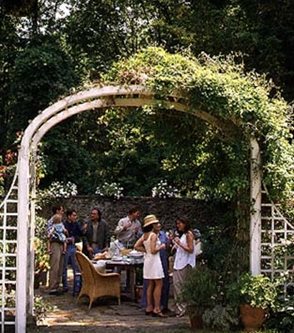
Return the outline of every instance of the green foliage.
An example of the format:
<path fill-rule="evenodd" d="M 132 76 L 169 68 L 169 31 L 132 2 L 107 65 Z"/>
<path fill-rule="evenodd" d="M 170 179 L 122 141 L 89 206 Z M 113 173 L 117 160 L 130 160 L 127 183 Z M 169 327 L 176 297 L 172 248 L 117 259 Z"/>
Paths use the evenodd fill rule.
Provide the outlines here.
<path fill-rule="evenodd" d="M 148 195 L 153 187 L 162 179 L 166 179 L 184 195 L 201 198 L 234 198 L 239 190 L 248 188 L 247 175 L 248 145 L 246 134 L 256 132 L 263 149 L 264 178 L 274 198 L 280 198 L 280 192 L 289 193 L 293 187 L 292 169 L 286 171 L 284 165 L 293 165 L 293 152 L 289 148 L 291 140 L 286 119 L 289 113 L 284 116 L 281 111 L 285 104 L 281 98 L 267 98 L 276 94 L 277 88 L 273 85 L 264 90 L 265 81 L 256 74 L 244 75 L 244 69 L 256 68 L 261 72 L 267 73 L 283 86 L 289 100 L 293 99 L 291 80 L 293 73 L 290 61 L 293 57 L 293 4 L 284 1 L 278 8 L 274 1 L 269 1 L 265 4 L 250 0 L 200 1 L 88 1 L 65 0 L 61 2 L 68 6 L 69 11 L 62 16 L 60 2 L 40 1 L 37 6 L 23 6 L 28 9 L 26 19 L 22 20 L 7 14 L 1 7 L 0 54 L 0 108 L 0 147 L 6 149 L 15 142 L 16 131 L 23 130 L 29 120 L 58 96 L 68 92 L 70 88 L 87 78 L 101 81 L 102 75 L 116 60 L 133 54 L 138 50 L 149 45 L 161 45 L 173 53 L 189 48 L 194 55 L 200 55 L 203 50 L 212 55 L 236 53 L 235 62 L 244 61 L 244 65 L 237 66 L 230 60 L 203 56 L 196 57 L 175 55 L 168 57 L 163 50 L 154 49 L 144 53 L 139 62 L 137 56 L 126 65 L 126 71 L 117 82 L 136 83 L 147 82 L 160 98 L 171 91 L 184 95 L 191 108 L 203 109 L 214 115 L 223 127 L 215 128 L 192 116 L 180 115 L 164 110 L 164 103 L 154 111 L 149 110 L 148 115 L 153 121 L 142 121 L 146 128 L 142 129 L 139 115 L 136 123 L 119 117 L 113 117 L 108 129 L 97 129 L 97 122 L 89 116 L 79 116 L 62 124 L 63 128 L 58 131 L 53 130 L 45 137 L 44 158 L 46 165 L 46 174 L 40 185 L 45 188 L 54 180 L 75 182 L 78 178 L 79 193 L 94 193 L 96 187 L 102 185 L 104 181 L 121 183 L 124 188 L 124 194 L 137 195 Z M 140 133 L 128 139 L 125 134 L 136 133 Z M 123 159 L 118 158 L 123 148 Z M 225 143 L 218 139 L 228 137 Z M 62 157 L 68 160 L 66 167 Z"/>
<path fill-rule="evenodd" d="M 47 243 L 48 239 L 47 236 L 47 220 L 38 216 L 36 218 L 35 238 L 34 240 L 35 262 L 35 271 L 36 279 L 43 272 L 44 272 L 48 271 L 49 267 L 49 257 L 47 249 Z"/>
<path fill-rule="evenodd" d="M 236 305 L 241 304 L 248 304 L 254 307 L 259 307 L 265 309 L 274 309 L 276 305 L 277 299 L 277 283 L 270 280 L 270 278 L 263 275 L 258 275 L 254 276 L 248 273 L 243 273 L 239 278 L 237 282 L 231 284 L 228 288 L 228 298 L 231 303 Z"/>
<path fill-rule="evenodd" d="M 33 119 L 37 115 L 40 110 L 44 109 L 47 105 L 74 85 L 75 81 L 75 75 L 71 66 L 71 60 L 58 41 L 51 39 L 41 39 L 35 40 L 20 53 L 16 59 L 13 74 L 14 79 L 11 85 L 11 95 L 12 101 L 9 107 L 17 119 L 17 124 L 11 124 L 10 130 L 15 131 L 26 126 L 29 119 Z"/>
<path fill-rule="evenodd" d="M 294 160 L 293 147 L 291 146 L 290 119 L 289 109 L 286 102 L 279 96 L 271 97 L 272 85 L 261 76 L 253 72 L 245 73 L 243 65 L 236 65 L 233 58 L 211 58 L 205 55 L 197 59 L 191 56 L 173 55 L 167 53 L 162 49 L 152 47 L 140 52 L 126 61 L 122 61 L 113 66 L 111 71 L 103 78 L 107 82 L 111 81 L 120 84 L 138 84 L 143 83 L 153 91 L 158 99 L 163 100 L 170 95 L 185 99 L 190 108 L 191 115 L 199 111 L 206 112 L 215 117 L 211 122 L 212 126 L 220 128 L 221 132 L 230 139 L 236 138 L 249 144 L 249 137 L 254 136 L 258 139 L 263 149 L 263 170 L 265 181 L 269 185 L 272 195 L 279 198 L 290 197 L 293 188 L 294 170 L 288 165 L 293 165 Z M 238 182 L 241 186 L 245 184 L 244 178 Z"/>
<path fill-rule="evenodd" d="M 270 314 L 270 317 L 265 324 L 266 328 L 271 329 L 276 329 L 278 332 L 283 333 L 292 333 L 294 332 L 293 328 L 294 316 L 294 298 L 293 293 L 290 298 L 286 298 L 279 301 L 277 305 L 276 310 Z"/>
<path fill-rule="evenodd" d="M 182 290 L 181 297 L 184 300 L 188 307 L 188 311 L 190 311 L 194 313 L 203 314 L 206 309 L 212 309 L 216 303 L 218 294 L 218 281 L 217 272 L 210 269 L 206 266 L 202 265 L 194 268 L 190 271 L 186 279 L 183 284 Z"/>
<path fill-rule="evenodd" d="M 217 305 L 212 309 L 208 309 L 204 311 L 202 318 L 204 323 L 204 327 L 219 331 L 231 331 L 237 327 L 239 323 L 238 313 L 238 309 L 235 307 L 231 307 L 229 306 L 225 307 L 221 305 Z"/>
<path fill-rule="evenodd" d="M 45 318 L 48 313 L 49 311 L 50 313 L 53 309 L 52 305 L 47 301 L 45 300 L 40 296 L 35 296 L 34 299 L 34 315 L 37 322 L 37 323 L 41 321 Z"/>

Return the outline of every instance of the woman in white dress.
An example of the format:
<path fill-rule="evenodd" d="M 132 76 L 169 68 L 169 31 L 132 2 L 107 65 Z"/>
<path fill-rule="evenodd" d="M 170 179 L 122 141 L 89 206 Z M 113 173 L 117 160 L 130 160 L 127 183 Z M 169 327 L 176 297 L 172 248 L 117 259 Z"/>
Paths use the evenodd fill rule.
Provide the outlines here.
<path fill-rule="evenodd" d="M 145 232 L 140 239 L 136 243 L 134 247 L 137 251 L 145 252 L 143 271 L 143 275 L 144 279 L 148 280 L 147 293 L 147 305 L 145 310 L 145 314 L 154 316 L 159 317 L 165 317 L 161 311 L 160 304 L 162 285 L 162 278 L 164 277 L 164 273 L 160 257 L 160 250 L 165 248 L 165 244 L 161 244 L 158 236 L 161 226 L 158 220 L 155 215 L 149 215 L 144 218 L 143 232 Z"/>

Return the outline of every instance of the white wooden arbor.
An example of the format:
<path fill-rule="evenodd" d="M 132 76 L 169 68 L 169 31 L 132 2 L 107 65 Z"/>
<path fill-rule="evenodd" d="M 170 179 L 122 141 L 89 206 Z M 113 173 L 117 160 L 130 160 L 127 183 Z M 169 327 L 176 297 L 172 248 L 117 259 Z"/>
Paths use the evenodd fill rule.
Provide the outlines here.
<path fill-rule="evenodd" d="M 34 293 L 33 286 L 34 258 L 33 243 L 35 216 L 35 166 L 38 144 L 44 135 L 53 127 L 64 120 L 72 116 L 85 111 L 108 107 L 140 107 L 146 105 L 158 105 L 178 111 L 191 113 L 214 126 L 218 123 L 214 117 L 202 110 L 191 110 L 184 102 L 180 102 L 171 96 L 166 96 L 165 100 L 160 101 L 155 99 L 152 92 L 142 86 L 133 85 L 128 87 L 110 86 L 89 89 L 67 97 L 57 102 L 40 113 L 29 125 L 25 131 L 22 139 L 18 157 L 18 165 L 13 184 L 5 200 L 0 206 L 1 213 L 0 218 L 3 222 L 0 226 L 0 231 L 3 235 L 0 240 L 0 245 L 4 250 L 10 242 L 14 246 L 2 253 L 0 259 L 0 272 L 2 272 L 0 283 L 2 298 L 0 305 L 0 315 L 1 333 L 4 332 L 5 324 L 15 325 L 16 333 L 21 333 L 26 331 L 27 316 L 33 315 L 33 301 Z M 258 142 L 252 137 L 249 143 L 251 147 L 251 191 L 250 195 L 252 204 L 250 223 L 250 271 L 255 275 L 261 273 L 261 236 L 262 232 L 261 203 L 262 194 L 261 189 L 260 152 Z M 15 306 L 10 307 L 6 306 L 6 295 L 8 283 L 16 284 L 16 291 Z M 11 269 L 16 271 L 16 278 L 12 281 L 5 281 L 6 271 Z M 10 256 L 17 259 L 15 266 L 9 268 L 5 266 L 6 259 Z M 7 229 L 13 231 L 18 236 L 11 240 L 6 240 Z M 7 321 L 5 315 L 9 311 L 15 312 L 15 321 Z"/>

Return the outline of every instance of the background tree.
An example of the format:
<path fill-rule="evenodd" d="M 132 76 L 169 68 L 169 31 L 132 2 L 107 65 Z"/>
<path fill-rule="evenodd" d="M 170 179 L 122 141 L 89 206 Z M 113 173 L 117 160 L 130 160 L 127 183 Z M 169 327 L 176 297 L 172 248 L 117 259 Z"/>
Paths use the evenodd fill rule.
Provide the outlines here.
<path fill-rule="evenodd" d="M 0 144 L 4 162 L 7 149 L 14 150 L 20 133 L 34 116 L 61 95 L 69 93 L 70 89 L 90 79 L 98 81 L 114 62 L 123 57 L 127 58 L 139 49 L 148 45 L 161 45 L 173 53 L 188 47 L 196 56 L 204 51 L 212 55 L 240 52 L 240 57 L 234 59 L 244 63 L 247 70 L 256 69 L 275 79 L 284 89 L 284 96 L 289 100 L 294 99 L 290 83 L 293 75 L 292 60 L 293 10 L 293 4 L 286 0 L 279 3 L 278 11 L 276 1 L 227 0 L 187 1 L 153 0 L 149 1 L 129 0 L 125 1 L 101 0 L 84 1 L 78 0 L 35 0 L 33 1 L 1 1 L 1 48 L 0 52 L 2 79 L 0 100 L 1 108 Z M 126 194 L 147 194 L 160 179 L 166 179 L 184 193 L 191 195 L 196 191 L 204 197 L 219 193 L 218 189 L 231 182 L 238 186 L 237 182 L 221 173 L 222 168 L 233 173 L 235 157 L 240 153 L 241 159 L 245 152 L 243 148 L 218 141 L 219 134 L 195 120 L 182 115 L 172 116 L 158 112 L 151 116 L 142 110 L 114 113 L 109 109 L 104 115 L 83 114 L 65 122 L 47 135 L 44 140 L 44 158 L 46 175 L 40 186 L 45 187 L 55 180 L 68 180 L 78 183 L 80 193 L 93 192 L 96 187 L 107 180 L 122 183 Z M 199 183 L 206 184 L 206 189 L 199 191 Z M 67 166 L 62 163 L 62 159 L 68 161 Z M 215 182 L 210 184 L 208 180 L 213 178 Z"/>

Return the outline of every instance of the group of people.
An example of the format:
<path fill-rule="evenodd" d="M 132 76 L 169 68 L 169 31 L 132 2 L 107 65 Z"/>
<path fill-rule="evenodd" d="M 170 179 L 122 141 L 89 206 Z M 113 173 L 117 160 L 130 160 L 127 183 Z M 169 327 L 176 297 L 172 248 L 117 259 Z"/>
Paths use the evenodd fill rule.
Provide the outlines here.
<path fill-rule="evenodd" d="M 97 253 L 105 252 L 108 248 L 110 241 L 109 227 L 106 221 L 102 218 L 102 214 L 99 208 L 95 207 L 91 210 L 89 219 L 83 223 L 77 220 L 78 216 L 76 210 L 72 209 L 68 209 L 65 214 L 63 206 L 54 206 L 52 209 L 53 216 L 47 221 L 48 250 L 50 257 L 49 286 L 49 294 L 58 295 L 68 291 L 67 271 L 69 263 L 73 270 L 74 276 L 78 271 L 78 266 L 76 262 L 75 256 L 77 244 L 81 242 L 83 251 L 91 260 Z M 119 221 L 114 233 L 121 244 L 126 247 L 132 247 L 137 239 L 142 235 L 142 230 L 141 225 L 138 219 L 140 214 L 139 209 L 135 208 L 129 210 L 127 217 L 123 218 Z M 61 279 L 62 281 L 62 291 L 59 287 Z"/>
<path fill-rule="evenodd" d="M 137 207 L 130 209 L 127 216 L 120 219 L 114 231 L 114 235 L 122 246 L 126 248 L 133 248 L 138 251 L 144 252 L 143 277 L 143 296 L 141 302 L 145 309 L 145 314 L 157 317 L 165 317 L 171 313 L 180 317 L 185 314 L 185 303 L 180 299 L 181 287 L 190 271 L 196 264 L 195 237 L 188 220 L 184 217 L 177 217 L 174 232 L 163 232 L 160 223 L 154 214 L 146 216 L 142 226 L 139 220 L 140 212 Z M 78 222 L 76 209 L 68 209 L 63 220 L 64 210 L 62 206 L 56 206 L 52 208 L 53 215 L 47 222 L 48 248 L 50 256 L 49 289 L 50 294 L 58 295 L 68 291 L 67 271 L 69 263 L 75 275 L 78 271 L 78 267 L 75 257 L 77 244 L 82 244 L 83 251 L 90 259 L 97 254 L 108 250 L 110 242 L 110 236 L 108 224 L 102 217 L 101 211 L 97 208 L 93 208 L 90 213 L 90 219 L 84 223 Z M 168 258 L 170 254 L 174 255 L 173 280 L 175 303 L 175 312 L 171 312 L 168 307 L 170 283 Z M 60 280 L 62 280 L 63 290 L 59 289 Z"/>
<path fill-rule="evenodd" d="M 145 254 L 143 270 L 144 284 L 143 300 L 145 307 L 145 314 L 157 317 L 164 317 L 173 314 L 168 308 L 169 288 L 168 254 L 174 254 L 173 277 L 173 281 L 175 304 L 175 310 L 174 314 L 178 317 L 185 315 L 186 306 L 181 297 L 181 292 L 182 286 L 189 272 L 196 264 L 195 237 L 191 229 L 189 221 L 184 217 L 177 217 L 176 224 L 174 232 L 167 234 L 161 230 L 161 224 L 155 215 L 149 215 L 144 218 L 143 230 L 143 234 L 138 240 L 134 246 L 136 250 L 144 252 Z"/>

